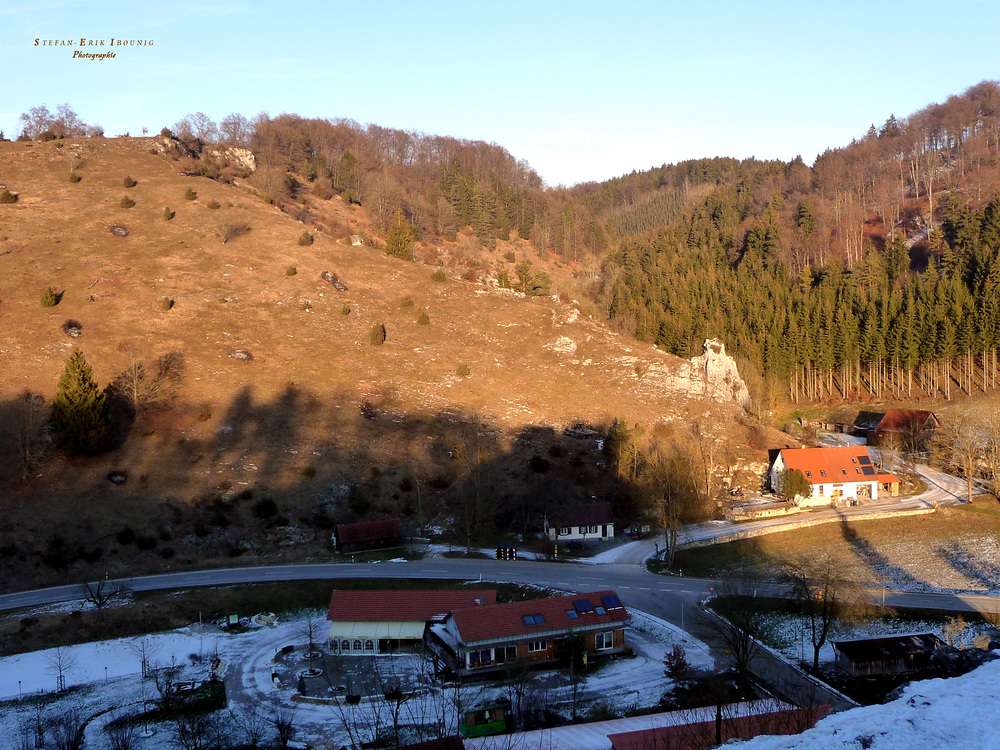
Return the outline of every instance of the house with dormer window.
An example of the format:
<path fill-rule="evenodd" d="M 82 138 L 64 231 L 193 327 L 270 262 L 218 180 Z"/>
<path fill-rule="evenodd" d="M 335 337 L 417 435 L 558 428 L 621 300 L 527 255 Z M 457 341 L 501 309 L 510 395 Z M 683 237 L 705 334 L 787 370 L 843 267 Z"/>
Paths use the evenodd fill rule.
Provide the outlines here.
<path fill-rule="evenodd" d="M 811 494 L 798 500 L 799 506 L 838 505 L 853 505 L 865 500 L 878 498 L 880 492 L 894 496 L 898 494 L 900 480 L 891 474 L 880 471 L 871 458 L 865 446 L 844 446 L 838 447 L 798 448 L 779 450 L 767 474 L 772 490 L 780 492 L 786 471 L 801 471 L 811 488 Z"/>
<path fill-rule="evenodd" d="M 464 676 L 493 673 L 515 666 L 541 667 L 563 664 L 572 650 L 578 650 L 591 659 L 622 653 L 625 649 L 625 628 L 631 617 L 613 589 L 589 593 L 456 610 L 449 615 L 443 624 L 430 626 L 427 638 L 428 650 L 437 657 L 438 663 L 448 667 L 457 675 Z"/>

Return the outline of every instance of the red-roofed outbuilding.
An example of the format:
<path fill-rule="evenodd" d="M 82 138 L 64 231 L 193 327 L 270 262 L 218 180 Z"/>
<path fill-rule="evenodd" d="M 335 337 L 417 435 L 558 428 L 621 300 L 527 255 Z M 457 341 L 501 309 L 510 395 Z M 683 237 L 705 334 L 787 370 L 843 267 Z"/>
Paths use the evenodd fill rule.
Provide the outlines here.
<path fill-rule="evenodd" d="M 331 623 L 329 638 L 331 649 L 337 653 L 383 653 L 395 651 L 401 647 L 418 645 L 422 643 L 427 623 L 442 622 L 451 612 L 464 609 L 484 609 L 496 604 L 496 589 L 463 589 L 459 590 L 335 590 L 332 594 L 327 618 Z"/>

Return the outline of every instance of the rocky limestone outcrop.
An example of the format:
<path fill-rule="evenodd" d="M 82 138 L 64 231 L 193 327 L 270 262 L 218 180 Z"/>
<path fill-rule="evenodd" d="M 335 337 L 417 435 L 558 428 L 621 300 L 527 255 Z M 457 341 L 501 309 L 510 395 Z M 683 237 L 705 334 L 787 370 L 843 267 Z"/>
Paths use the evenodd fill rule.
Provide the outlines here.
<path fill-rule="evenodd" d="M 726 352 L 724 343 L 716 339 L 705 340 L 702 356 L 679 362 L 669 355 L 664 354 L 662 360 L 642 363 L 638 358 L 634 358 L 636 369 L 642 372 L 638 377 L 643 386 L 670 397 L 707 399 L 722 404 L 734 403 L 742 408 L 749 407 L 749 392 L 738 371 L 735 361 Z"/>
<path fill-rule="evenodd" d="M 750 400 L 749 392 L 745 383 L 739 374 L 735 360 L 726 353 L 724 342 L 717 339 L 707 339 L 703 347 L 703 354 L 690 360 L 690 366 L 704 384 L 706 396 L 713 399 L 726 400 L 735 400 L 741 407 L 748 408 Z"/>

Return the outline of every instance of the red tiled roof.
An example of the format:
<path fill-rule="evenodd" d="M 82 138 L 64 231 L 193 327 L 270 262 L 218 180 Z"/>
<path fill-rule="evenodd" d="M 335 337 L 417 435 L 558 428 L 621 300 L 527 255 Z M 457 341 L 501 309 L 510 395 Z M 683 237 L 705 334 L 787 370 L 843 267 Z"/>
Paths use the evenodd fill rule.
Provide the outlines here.
<path fill-rule="evenodd" d="M 787 470 L 800 470 L 810 484 L 820 484 L 852 482 L 890 481 L 881 480 L 865 446 L 832 447 L 788 449 L 780 451 Z M 866 467 L 870 468 L 872 472 L 857 471 Z"/>
<path fill-rule="evenodd" d="M 613 734 L 608 737 L 614 750 L 647 750 L 651 748 L 669 748 L 673 750 L 706 750 L 716 746 L 716 721 L 710 721 L 653 728 Z M 722 722 L 722 742 L 726 743 L 735 738 L 748 739 L 762 735 L 798 734 L 810 728 L 831 711 L 831 705 L 803 707 L 747 716 L 725 717 Z"/>
<path fill-rule="evenodd" d="M 399 519 L 394 518 L 379 521 L 363 522 L 348 524 L 339 524 L 336 528 L 337 538 L 341 544 L 351 544 L 376 541 L 397 537 L 401 535 L 401 525 Z"/>
<path fill-rule="evenodd" d="M 468 608 L 483 608 L 496 603 L 497 590 L 414 590 L 358 591 L 335 590 L 332 595 L 327 617 L 328 620 L 340 622 L 426 622 L 440 615 L 445 615 L 453 611 Z"/>
<path fill-rule="evenodd" d="M 932 429 L 938 426 L 938 421 L 936 417 L 931 411 L 899 408 L 889 408 L 875 431 L 881 434 L 891 432 L 906 432 L 911 429 L 911 425 L 916 426 L 917 432 L 926 429 Z M 928 419 L 932 422 L 928 428 Z"/>
<path fill-rule="evenodd" d="M 606 608 L 601 597 L 617 596 L 613 589 L 596 592 L 511 603 L 479 608 L 458 610 L 451 615 L 463 643 L 543 633 L 605 623 L 609 624 L 627 621 L 630 617 L 624 606 L 613 609 Z M 573 603 L 578 600 L 588 600 L 594 609 L 599 606 L 605 608 L 605 614 L 599 615 L 595 609 L 589 612 L 579 612 L 575 620 L 566 613 L 570 610 L 577 611 Z M 530 626 L 525 623 L 524 615 L 542 615 L 544 622 Z"/>

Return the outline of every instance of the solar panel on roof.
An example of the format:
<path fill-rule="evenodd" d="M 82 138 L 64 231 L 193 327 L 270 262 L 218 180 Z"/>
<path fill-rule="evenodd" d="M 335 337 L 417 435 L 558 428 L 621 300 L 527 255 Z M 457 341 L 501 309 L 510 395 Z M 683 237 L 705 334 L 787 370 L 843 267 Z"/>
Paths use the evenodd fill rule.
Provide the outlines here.
<path fill-rule="evenodd" d="M 870 466 L 863 466 L 862 471 L 863 475 L 868 476 L 875 476 L 876 472 L 874 468 Z"/>
<path fill-rule="evenodd" d="M 612 594 L 601 597 L 602 602 L 608 610 L 623 608 L 623 604 L 617 594 Z"/>
<path fill-rule="evenodd" d="M 578 599 L 573 601 L 574 608 L 580 613 L 586 613 L 591 612 L 595 609 L 588 599 Z"/>
<path fill-rule="evenodd" d="M 870 457 L 866 456 L 860 456 L 859 455 L 858 460 L 861 465 L 870 465 L 871 461 Z"/>

